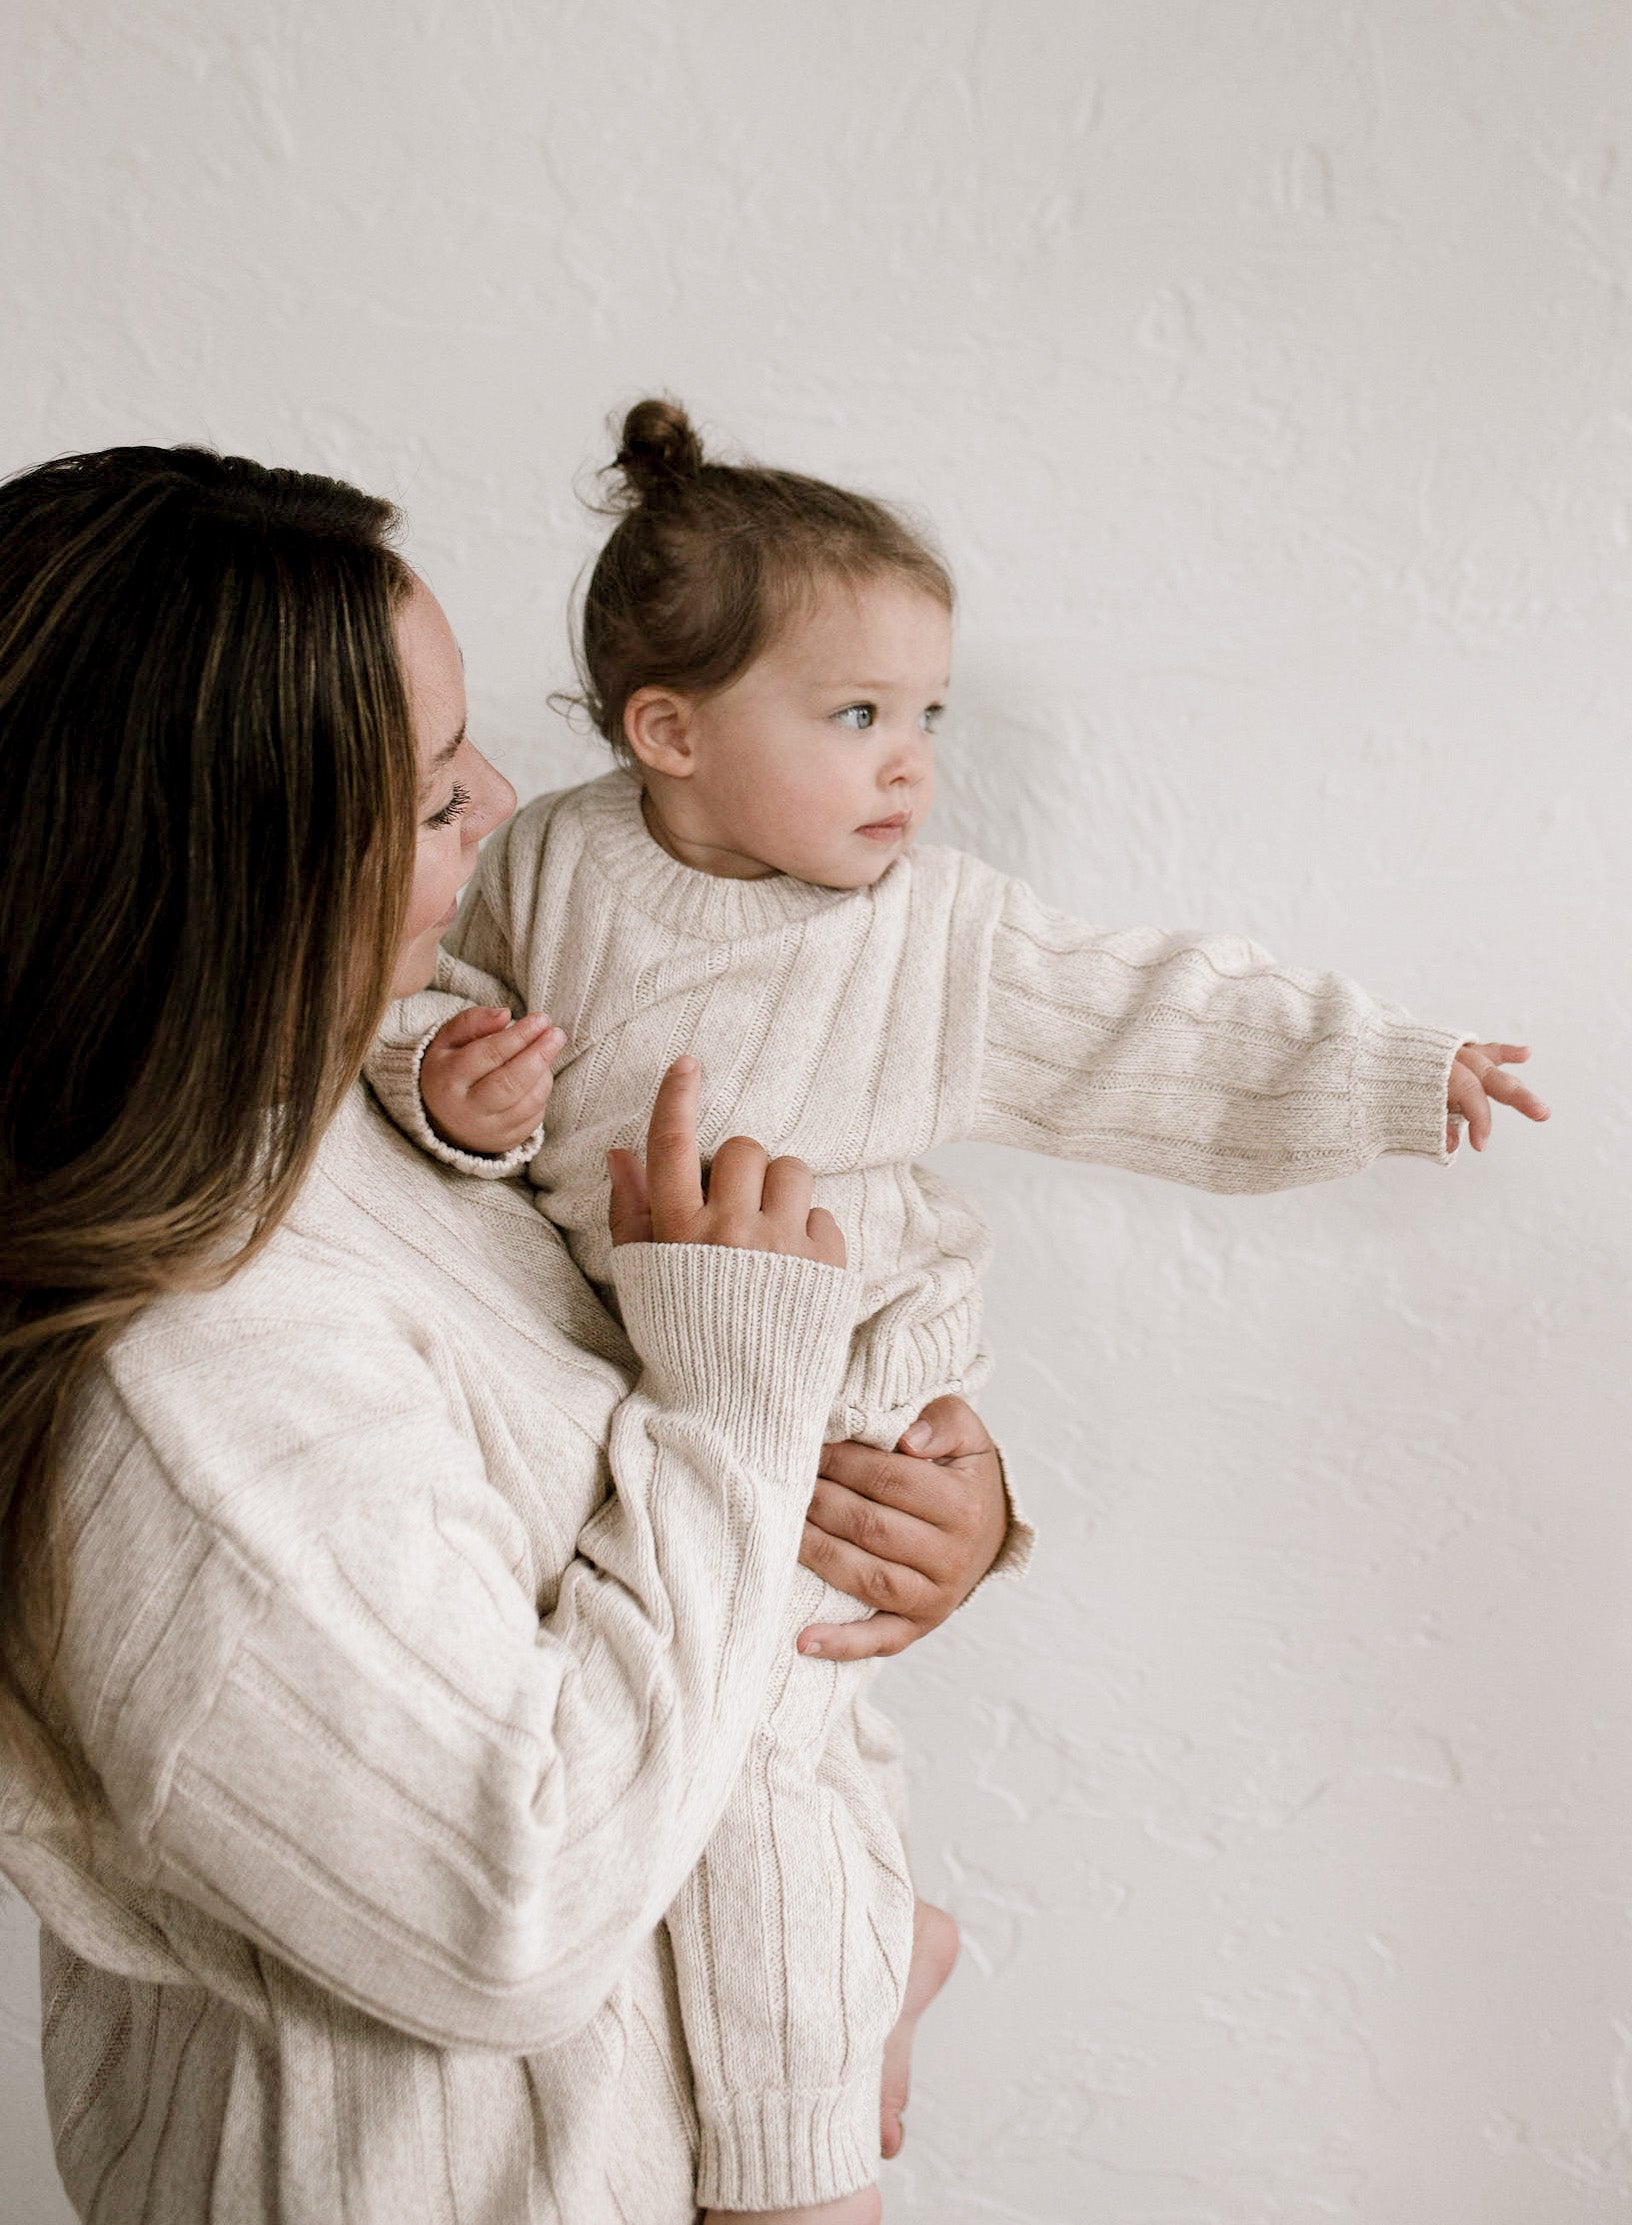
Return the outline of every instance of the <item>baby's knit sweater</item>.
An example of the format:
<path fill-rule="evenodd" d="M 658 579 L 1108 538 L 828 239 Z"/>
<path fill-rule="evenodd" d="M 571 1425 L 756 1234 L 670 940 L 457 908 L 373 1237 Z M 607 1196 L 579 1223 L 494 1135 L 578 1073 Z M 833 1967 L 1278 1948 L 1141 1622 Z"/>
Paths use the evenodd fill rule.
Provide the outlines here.
<path fill-rule="evenodd" d="M 984 1380 L 979 1281 L 988 1241 L 975 1209 L 917 1159 L 950 1140 L 992 1140 L 1234 1192 L 1269 1190 L 1355 1172 L 1384 1151 L 1443 1160 L 1447 1073 L 1461 1034 L 1418 1023 L 1337 975 L 1282 967 L 1244 938 L 1094 929 L 1049 908 L 1022 884 L 956 851 L 919 847 L 866 889 L 838 892 L 779 876 L 747 881 L 704 876 L 671 858 L 646 830 L 637 780 L 620 773 L 532 802 L 489 841 L 435 990 L 399 1006 L 368 1072 L 391 1115 L 431 1153 L 474 1174 L 526 1171 L 582 1269 L 606 1292 L 611 1269 L 605 1151 L 641 1145 L 659 1077 L 683 1050 L 702 1061 L 704 1159 L 734 1132 L 809 1162 L 865 1293 L 830 1434 L 890 1445 L 931 1398 Z M 745 2209 L 817 2202 L 841 2194 L 830 2159 L 874 2152 L 878 2057 L 899 2003 L 912 1888 L 875 1779 L 840 1782 L 826 1736 L 858 1671 L 796 1660 L 788 1668 L 730 1807 L 669 1918 L 704 2131 L 699 2201 Z M 425 1045 L 451 1011 L 476 1000 L 550 1013 L 568 1036 L 543 1129 L 505 1161 L 464 1154 L 436 1138 L 416 1083 Z M 832 2015 L 832 1972 L 874 1971 L 870 2021 Z M 834 1611 L 812 1591 L 794 1602 L 796 1619 Z M 774 1854 L 795 1848 L 785 1889 Z"/>

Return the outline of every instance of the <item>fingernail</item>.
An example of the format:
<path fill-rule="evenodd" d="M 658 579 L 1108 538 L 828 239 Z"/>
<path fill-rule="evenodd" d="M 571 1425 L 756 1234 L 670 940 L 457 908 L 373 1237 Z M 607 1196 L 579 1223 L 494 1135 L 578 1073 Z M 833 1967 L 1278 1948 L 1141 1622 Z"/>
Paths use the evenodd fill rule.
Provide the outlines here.
<path fill-rule="evenodd" d="M 819 1655 L 822 1651 L 822 1642 L 818 1639 L 813 1638 L 807 1639 L 802 1638 L 798 1643 L 798 1650 L 804 1655 Z"/>
<path fill-rule="evenodd" d="M 932 1433 L 929 1425 L 921 1421 L 913 1424 L 904 1432 L 900 1441 L 902 1446 L 915 1452 L 930 1441 Z"/>
<path fill-rule="evenodd" d="M 681 1075 L 688 1075 L 698 1070 L 698 1060 L 690 1054 L 683 1054 L 675 1059 L 670 1072 Z"/>

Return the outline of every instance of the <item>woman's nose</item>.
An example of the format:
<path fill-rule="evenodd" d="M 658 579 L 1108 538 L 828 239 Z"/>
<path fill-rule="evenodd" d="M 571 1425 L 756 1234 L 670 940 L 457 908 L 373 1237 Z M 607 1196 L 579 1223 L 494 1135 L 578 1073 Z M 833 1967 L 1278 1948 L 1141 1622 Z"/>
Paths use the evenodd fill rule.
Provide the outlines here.
<path fill-rule="evenodd" d="M 474 753 L 479 759 L 479 771 L 476 775 L 475 809 L 466 813 L 462 823 L 466 846 L 472 846 L 511 816 L 517 805 L 517 792 L 507 778 L 479 753 Z"/>

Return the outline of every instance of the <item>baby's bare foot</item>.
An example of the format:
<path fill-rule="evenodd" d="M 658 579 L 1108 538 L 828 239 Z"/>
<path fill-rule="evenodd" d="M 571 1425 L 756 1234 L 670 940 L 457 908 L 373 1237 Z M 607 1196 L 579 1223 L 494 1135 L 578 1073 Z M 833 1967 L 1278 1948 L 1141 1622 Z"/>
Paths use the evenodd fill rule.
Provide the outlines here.
<path fill-rule="evenodd" d="M 882 2225 L 882 2202 L 878 2187 L 870 2186 L 833 2202 L 776 2211 L 734 2212 L 712 2209 L 705 2213 L 703 2225 Z"/>
<path fill-rule="evenodd" d="M 902 2013 L 886 2042 L 881 2101 L 881 2148 L 885 2159 L 897 2155 L 903 2143 L 902 2115 L 908 2099 L 911 2051 L 918 2020 L 949 1978 L 959 1953 L 959 1933 L 955 1921 L 943 1908 L 920 1901 L 915 1902 L 913 1946 Z"/>

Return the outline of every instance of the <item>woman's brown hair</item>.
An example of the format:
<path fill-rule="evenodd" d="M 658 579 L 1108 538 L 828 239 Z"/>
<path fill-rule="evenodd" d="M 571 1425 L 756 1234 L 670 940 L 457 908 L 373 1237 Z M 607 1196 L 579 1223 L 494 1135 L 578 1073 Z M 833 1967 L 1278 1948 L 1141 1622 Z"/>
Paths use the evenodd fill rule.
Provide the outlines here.
<path fill-rule="evenodd" d="M 633 761 L 623 731 L 624 709 L 636 690 L 649 684 L 702 695 L 724 688 L 753 662 L 816 586 L 829 577 L 854 583 L 883 576 L 907 580 L 951 610 L 954 598 L 950 573 L 926 539 L 885 504 L 799 473 L 709 461 L 685 412 L 669 400 L 641 400 L 626 415 L 612 472 L 618 482 L 607 507 L 620 516 L 594 567 L 583 602 L 578 659 L 582 706 L 620 758 Z"/>
<path fill-rule="evenodd" d="M 6 787 L 0 869 L 0 1611 L 39 1659 L 57 1617 L 57 1577 L 45 1514 L 48 1478 L 77 1385 L 123 1327 L 161 1293 L 221 1280 L 263 1243 L 291 1201 L 383 1010 L 411 872 L 417 779 L 394 617 L 411 578 L 391 546 L 392 506 L 334 480 L 198 450 L 128 447 L 58 459 L 0 485 L 0 757 Z M 0 1689 L 0 1734 L 28 1733 L 27 1702 L 13 1676 Z"/>

